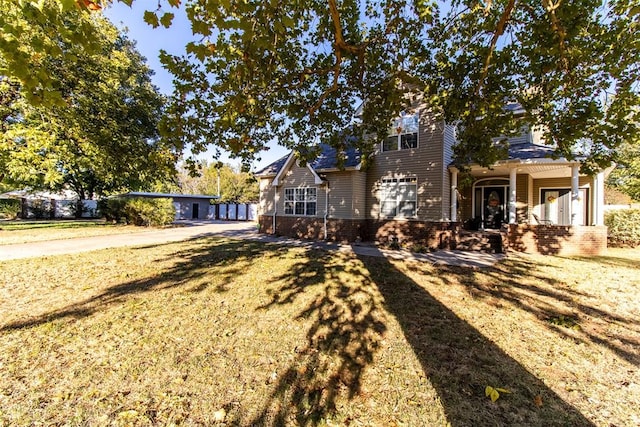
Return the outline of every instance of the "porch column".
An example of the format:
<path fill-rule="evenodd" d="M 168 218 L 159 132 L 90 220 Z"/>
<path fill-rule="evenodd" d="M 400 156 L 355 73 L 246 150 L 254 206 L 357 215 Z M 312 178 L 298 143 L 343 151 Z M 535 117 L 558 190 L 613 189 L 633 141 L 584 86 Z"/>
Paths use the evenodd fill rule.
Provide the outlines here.
<path fill-rule="evenodd" d="M 572 165 L 571 188 L 571 226 L 579 225 L 577 223 L 578 217 L 579 219 L 578 213 L 581 208 L 581 205 L 579 201 L 579 164 Z"/>
<path fill-rule="evenodd" d="M 457 194 L 458 176 L 458 172 L 455 168 L 451 172 L 451 192 L 450 217 L 452 222 L 457 222 Z"/>
<path fill-rule="evenodd" d="M 509 171 L 509 205 L 508 203 L 509 215 L 508 220 L 509 224 L 516 224 L 516 183 L 517 169 L 512 167 Z"/>
<path fill-rule="evenodd" d="M 594 187 L 595 192 L 594 197 L 594 225 L 599 226 L 604 225 L 604 172 L 600 172 L 595 176 L 594 183 Z"/>

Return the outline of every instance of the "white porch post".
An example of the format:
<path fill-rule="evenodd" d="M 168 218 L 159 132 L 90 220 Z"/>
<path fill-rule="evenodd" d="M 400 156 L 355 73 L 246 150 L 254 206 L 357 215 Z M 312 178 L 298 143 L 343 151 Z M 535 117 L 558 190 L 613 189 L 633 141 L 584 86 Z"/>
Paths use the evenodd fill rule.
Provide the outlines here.
<path fill-rule="evenodd" d="M 457 222 L 457 198 L 458 172 L 455 168 L 451 172 L 451 192 L 450 217 L 452 222 Z"/>
<path fill-rule="evenodd" d="M 596 226 L 600 226 L 604 225 L 604 172 L 599 172 L 595 177 L 594 188 L 595 192 L 594 199 L 594 223 Z"/>
<path fill-rule="evenodd" d="M 508 220 L 509 224 L 516 224 L 516 183 L 517 169 L 512 167 L 509 171 L 509 205 L 508 203 L 509 215 Z"/>
<path fill-rule="evenodd" d="M 577 164 L 572 165 L 571 188 L 571 225 L 573 226 L 577 225 L 578 218 L 583 216 L 577 214 L 581 208 L 581 204 L 579 201 L 579 165 Z"/>

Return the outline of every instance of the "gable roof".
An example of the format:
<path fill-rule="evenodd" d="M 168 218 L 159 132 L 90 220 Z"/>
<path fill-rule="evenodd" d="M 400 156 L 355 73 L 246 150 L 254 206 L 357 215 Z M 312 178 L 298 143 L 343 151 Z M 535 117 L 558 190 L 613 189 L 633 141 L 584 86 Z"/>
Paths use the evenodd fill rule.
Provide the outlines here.
<path fill-rule="evenodd" d="M 326 171 L 339 170 L 338 165 L 338 152 L 335 148 L 325 144 L 320 144 L 320 153 L 318 157 L 307 165 L 315 173 L 317 171 Z M 260 177 L 276 176 L 280 174 L 284 169 L 288 169 L 294 156 L 291 152 L 290 154 L 275 161 L 259 171 L 254 174 Z M 361 158 L 361 154 L 358 149 L 350 145 L 348 145 L 344 153 L 344 158 L 343 169 L 359 169 Z"/>
<path fill-rule="evenodd" d="M 286 163 L 289 158 L 291 154 L 288 154 L 279 159 L 260 170 L 254 173 L 257 176 L 273 176 L 278 174 L 278 173 Z"/>
<path fill-rule="evenodd" d="M 335 148 L 325 144 L 320 144 L 321 152 L 317 159 L 312 162 L 312 167 L 316 170 L 338 170 L 338 152 Z M 343 166 L 345 169 L 352 168 L 358 168 L 361 162 L 361 154 L 358 149 L 350 145 L 349 144 L 344 152 L 344 161 Z"/>

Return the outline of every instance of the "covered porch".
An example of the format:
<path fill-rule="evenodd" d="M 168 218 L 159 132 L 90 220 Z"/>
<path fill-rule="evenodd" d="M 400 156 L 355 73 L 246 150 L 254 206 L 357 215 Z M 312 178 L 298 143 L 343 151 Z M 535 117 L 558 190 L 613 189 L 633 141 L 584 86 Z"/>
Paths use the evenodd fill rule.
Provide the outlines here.
<path fill-rule="evenodd" d="M 538 158 L 534 159 L 512 159 L 498 163 L 491 168 L 475 166 L 471 168 L 472 184 L 458 189 L 459 171 L 453 167 L 449 168 L 451 181 L 451 221 L 463 223 L 463 229 L 478 231 L 500 231 L 505 234 L 505 242 L 509 249 L 525 252 L 570 255 L 596 255 L 605 251 L 607 235 L 604 225 L 604 184 L 607 170 L 593 176 L 581 175 L 579 163 L 561 159 Z"/>

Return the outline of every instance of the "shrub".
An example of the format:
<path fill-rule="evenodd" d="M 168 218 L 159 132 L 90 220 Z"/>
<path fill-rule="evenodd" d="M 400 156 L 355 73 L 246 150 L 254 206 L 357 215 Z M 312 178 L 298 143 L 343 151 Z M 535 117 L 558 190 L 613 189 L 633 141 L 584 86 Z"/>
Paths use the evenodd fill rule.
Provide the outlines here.
<path fill-rule="evenodd" d="M 605 225 L 608 227 L 609 241 L 610 246 L 640 246 L 640 209 L 626 209 L 609 212 L 605 216 Z"/>
<path fill-rule="evenodd" d="M 100 210 L 108 221 L 129 223 L 140 226 L 161 226 L 169 224 L 175 219 L 175 209 L 170 198 L 154 199 L 136 198 L 130 199 L 114 198 L 100 202 Z"/>
<path fill-rule="evenodd" d="M 127 199 L 121 198 L 111 198 L 107 199 L 101 199 L 98 203 L 98 208 L 101 213 L 107 221 L 114 222 L 126 222 L 124 208 L 126 204 Z"/>
<path fill-rule="evenodd" d="M 16 218 L 20 214 L 21 210 L 21 201 L 16 199 L 0 199 L 0 218 L 11 219 Z"/>

